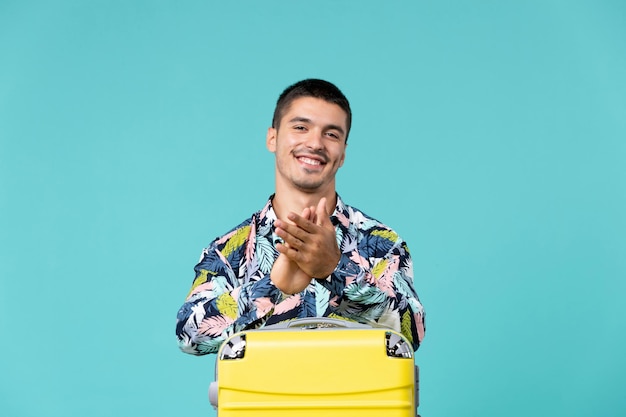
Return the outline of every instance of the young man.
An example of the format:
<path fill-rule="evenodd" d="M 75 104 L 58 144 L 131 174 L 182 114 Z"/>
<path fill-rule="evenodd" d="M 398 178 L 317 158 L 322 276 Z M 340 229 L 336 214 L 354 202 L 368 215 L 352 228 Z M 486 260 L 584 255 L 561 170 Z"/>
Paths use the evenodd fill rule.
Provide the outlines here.
<path fill-rule="evenodd" d="M 336 192 L 335 176 L 344 161 L 351 120 L 349 102 L 337 87 L 323 80 L 307 79 L 288 87 L 278 99 L 272 124 L 267 133 L 266 146 L 275 156 L 276 191 L 261 210 L 225 235 L 216 239 L 203 251 L 201 259 L 195 268 L 195 279 L 186 301 L 178 312 L 176 331 L 180 347 L 184 352 L 199 355 L 217 352 L 221 343 L 234 332 L 298 318 L 320 316 L 346 319 L 377 326 L 385 326 L 403 333 L 417 350 L 424 335 L 424 310 L 413 287 L 412 262 L 406 244 L 393 230 L 343 202 Z"/>

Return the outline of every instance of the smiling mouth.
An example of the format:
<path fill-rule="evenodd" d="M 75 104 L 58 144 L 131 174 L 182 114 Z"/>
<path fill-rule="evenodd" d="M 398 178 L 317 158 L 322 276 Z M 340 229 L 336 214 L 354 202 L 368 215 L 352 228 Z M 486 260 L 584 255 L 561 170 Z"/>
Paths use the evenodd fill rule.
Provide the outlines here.
<path fill-rule="evenodd" d="M 298 157 L 297 156 L 298 162 L 299 161 L 305 164 L 315 166 L 320 166 L 325 164 L 326 163 L 317 159 L 313 159 L 308 157 L 302 156 Z"/>

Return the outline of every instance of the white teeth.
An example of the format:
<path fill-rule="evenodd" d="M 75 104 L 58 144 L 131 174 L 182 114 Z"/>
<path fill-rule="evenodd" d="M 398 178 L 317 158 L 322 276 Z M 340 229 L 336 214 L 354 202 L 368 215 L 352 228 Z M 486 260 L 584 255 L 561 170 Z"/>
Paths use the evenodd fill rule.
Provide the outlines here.
<path fill-rule="evenodd" d="M 321 165 L 321 162 L 317 160 L 312 159 L 304 157 L 302 157 L 298 159 L 302 160 L 301 161 L 310 165 Z"/>

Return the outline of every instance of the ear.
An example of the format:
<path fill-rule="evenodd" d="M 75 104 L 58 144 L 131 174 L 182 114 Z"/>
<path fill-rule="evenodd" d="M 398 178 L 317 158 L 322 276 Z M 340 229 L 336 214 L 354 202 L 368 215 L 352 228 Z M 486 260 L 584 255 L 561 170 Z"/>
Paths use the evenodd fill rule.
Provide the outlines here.
<path fill-rule="evenodd" d="M 266 146 L 269 151 L 273 153 L 276 151 L 276 141 L 277 131 L 274 127 L 269 127 L 267 132 L 266 139 Z"/>

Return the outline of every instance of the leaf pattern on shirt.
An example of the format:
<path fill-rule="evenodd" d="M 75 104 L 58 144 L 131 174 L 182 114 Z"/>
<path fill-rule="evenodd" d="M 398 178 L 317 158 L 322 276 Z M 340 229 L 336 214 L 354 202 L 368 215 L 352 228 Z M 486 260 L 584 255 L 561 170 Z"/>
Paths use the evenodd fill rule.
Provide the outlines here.
<path fill-rule="evenodd" d="M 413 286 L 413 271 L 411 258 L 405 242 L 391 229 L 357 209 L 347 205 L 337 195 L 337 204 L 331 220 L 335 226 L 337 243 L 341 251 L 341 257 L 336 269 L 328 279 L 315 281 L 300 293 L 285 298 L 271 281 L 269 274 L 278 255 L 273 227 L 276 217 L 270 199 L 262 209 L 224 235 L 214 240 L 202 253 L 201 259 L 195 268 L 196 272 L 189 298 L 178 311 L 176 329 L 179 345 L 183 351 L 198 355 L 216 352 L 226 337 L 238 331 L 302 317 L 324 316 L 370 324 L 382 323 L 404 334 L 417 350 L 424 334 L 424 311 Z"/>
<path fill-rule="evenodd" d="M 195 289 L 199 286 L 207 282 L 208 278 L 208 271 L 204 269 L 201 269 L 197 275 L 193 283 L 190 291 L 187 297 L 191 296 L 194 292 Z"/>
<path fill-rule="evenodd" d="M 195 284 L 187 298 L 188 299 L 192 296 L 198 293 L 212 290 L 213 286 L 213 282 L 206 282 L 206 283 L 196 286 L 195 287 Z"/>
<path fill-rule="evenodd" d="M 409 341 L 409 342 L 413 343 L 412 322 L 411 317 L 411 313 L 407 309 L 402 316 L 401 327 L 401 331 L 403 335 L 405 335 Z"/>
<path fill-rule="evenodd" d="M 300 294 L 295 294 L 278 303 L 275 307 L 274 314 L 279 315 L 291 310 L 295 310 L 301 304 L 302 300 Z"/>
<path fill-rule="evenodd" d="M 211 336 L 216 336 L 221 335 L 228 326 L 233 323 L 233 319 L 227 316 L 212 316 L 203 320 L 198 328 L 198 332 L 202 335 Z"/>
<path fill-rule="evenodd" d="M 233 298 L 230 293 L 224 293 L 219 295 L 216 301 L 216 305 L 219 312 L 224 316 L 231 317 L 229 318 L 235 319 L 237 316 L 238 309 L 236 301 Z"/>
<path fill-rule="evenodd" d="M 316 312 L 316 316 L 324 316 L 324 315 L 329 307 L 330 291 L 326 289 L 323 285 L 316 281 L 315 284 L 315 292 Z"/>
<path fill-rule="evenodd" d="M 371 273 L 374 277 L 374 278 L 378 280 L 386 269 L 387 268 L 388 260 L 384 259 L 383 259 L 375 265 L 372 269 Z"/>
<path fill-rule="evenodd" d="M 270 272 L 276 257 L 275 249 L 271 241 L 265 237 L 259 236 L 257 238 L 256 253 L 259 265 L 259 269 L 265 274 L 269 274 Z"/>
<path fill-rule="evenodd" d="M 374 236 L 378 236 L 388 240 L 391 242 L 396 242 L 398 239 L 398 235 L 392 230 L 376 230 L 372 232 L 373 237 Z"/>
<path fill-rule="evenodd" d="M 250 225 L 244 226 L 237 230 L 233 234 L 228 240 L 221 251 L 224 257 L 228 258 L 231 254 L 231 253 L 239 248 L 245 243 L 250 231 Z"/>
<path fill-rule="evenodd" d="M 222 343 L 226 338 L 219 336 L 214 338 L 208 338 L 204 339 L 199 343 L 195 347 L 194 351 L 189 351 L 189 353 L 200 355 L 208 354 L 217 352 Z M 182 345 L 180 348 L 187 352 Z"/>
<path fill-rule="evenodd" d="M 361 285 L 357 283 L 353 283 L 345 287 L 344 293 L 345 297 L 352 301 L 357 302 L 361 304 L 368 305 L 384 302 L 386 299 L 386 295 L 374 286 L 368 285 Z"/>

